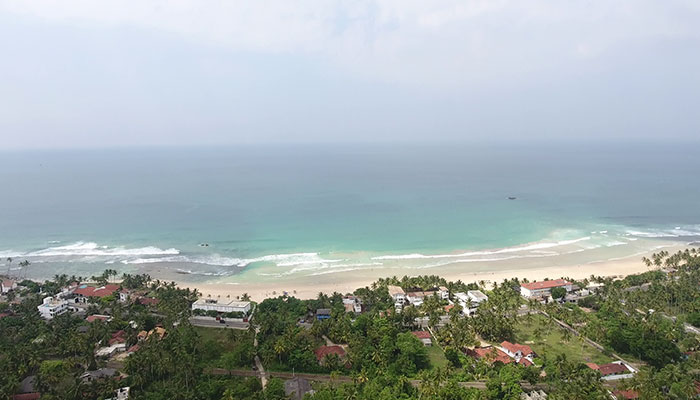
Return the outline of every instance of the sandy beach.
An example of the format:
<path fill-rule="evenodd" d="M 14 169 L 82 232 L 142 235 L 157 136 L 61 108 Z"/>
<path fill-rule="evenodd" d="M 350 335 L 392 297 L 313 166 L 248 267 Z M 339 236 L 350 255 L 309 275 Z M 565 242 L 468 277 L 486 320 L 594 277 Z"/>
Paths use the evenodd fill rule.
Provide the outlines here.
<path fill-rule="evenodd" d="M 341 273 L 317 277 L 313 280 L 305 279 L 285 279 L 279 282 L 243 283 L 226 282 L 202 283 L 184 282 L 180 285 L 198 289 L 205 296 L 238 296 L 246 292 L 254 301 L 261 301 L 269 297 L 275 297 L 285 293 L 302 299 L 315 298 L 319 292 L 329 293 L 338 292 L 344 294 L 368 285 L 382 277 L 401 276 L 405 274 L 385 269 L 365 270 L 360 274 L 352 273 Z M 467 264 L 454 264 L 448 268 L 427 270 L 410 275 L 439 275 L 450 281 L 476 282 L 483 281 L 487 283 L 496 282 L 516 277 L 522 279 L 526 277 L 529 281 L 565 277 L 576 279 L 583 279 L 592 275 L 608 277 L 623 276 L 651 270 L 641 260 L 643 255 L 635 255 L 623 259 L 574 265 L 558 265 L 539 267 L 502 269 L 489 271 L 470 271 L 471 266 Z M 685 248 L 685 246 L 675 246 L 664 249 L 672 253 Z"/>

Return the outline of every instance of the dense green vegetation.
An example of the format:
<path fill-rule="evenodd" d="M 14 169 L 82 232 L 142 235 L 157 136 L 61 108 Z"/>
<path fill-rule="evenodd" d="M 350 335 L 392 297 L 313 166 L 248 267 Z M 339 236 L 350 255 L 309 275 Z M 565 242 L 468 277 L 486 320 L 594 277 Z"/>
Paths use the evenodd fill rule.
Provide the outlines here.
<path fill-rule="evenodd" d="M 36 308 L 44 296 L 56 293 L 79 278 L 62 276 L 41 283 L 26 281 L 0 304 L 0 399 L 10 399 L 26 376 L 36 376 L 36 387 L 45 399 L 96 399 L 112 397 L 118 387 L 130 386 L 132 399 L 284 399 L 284 381 L 270 378 L 264 391 L 258 378 L 233 376 L 230 371 L 252 371 L 256 355 L 268 371 L 323 374 L 344 379 L 328 383 L 314 383 L 315 399 L 519 399 L 520 394 L 535 387 L 546 391 L 551 399 L 606 399 L 610 397 L 598 371 L 586 367 L 585 362 L 604 364 L 622 356 L 640 370 L 631 380 L 617 382 L 618 388 L 638 391 L 642 399 L 693 399 L 700 363 L 696 354 L 700 343 L 692 327 L 700 323 L 700 257 L 694 249 L 672 255 L 663 252 L 646 261 L 651 271 L 618 279 L 593 277 L 574 283 L 582 288 L 594 281 L 602 285 L 593 293 L 582 297 L 577 304 L 559 302 L 565 295 L 556 290 L 547 305 L 520 298 L 518 280 L 509 280 L 487 287 L 482 283 L 449 282 L 437 276 L 386 278 L 353 292 L 362 304 L 363 313 L 346 312 L 342 294 L 319 294 L 316 299 L 302 300 L 285 295 L 258 303 L 249 330 L 218 329 L 191 326 L 191 304 L 199 294 L 143 275 L 123 275 L 120 285 L 158 300 L 151 303 L 119 302 L 117 294 L 89 300 L 84 313 L 110 315 L 110 319 L 86 322 L 83 315 L 67 313 L 47 322 L 39 317 Z M 463 317 L 461 307 L 435 295 L 425 297 L 422 306 L 405 306 L 401 312 L 396 311 L 386 285 L 400 286 L 406 291 L 429 291 L 444 285 L 451 293 L 480 289 L 488 295 L 473 317 Z M 497 345 L 504 340 L 529 344 L 537 354 L 533 367 L 473 358 L 468 351 L 484 341 Z M 138 349 L 121 358 L 96 357 L 94 350 L 109 343 L 120 330 L 127 348 L 137 344 Z M 86 381 L 80 376 L 109 366 L 122 373 L 122 379 L 109 378 Z M 318 360 L 316 350 L 326 345 L 341 346 L 343 351 Z M 411 331 L 428 330 L 434 346 L 426 347 Z M 92 280 L 107 284 L 117 273 L 108 269 Z M 330 318 L 317 320 L 317 309 L 330 309 Z M 602 351 L 585 341 L 577 331 L 601 345 Z M 576 329 L 562 329 L 557 319 Z M 161 329 L 164 334 L 146 335 Z M 212 374 L 218 367 L 224 373 Z"/>

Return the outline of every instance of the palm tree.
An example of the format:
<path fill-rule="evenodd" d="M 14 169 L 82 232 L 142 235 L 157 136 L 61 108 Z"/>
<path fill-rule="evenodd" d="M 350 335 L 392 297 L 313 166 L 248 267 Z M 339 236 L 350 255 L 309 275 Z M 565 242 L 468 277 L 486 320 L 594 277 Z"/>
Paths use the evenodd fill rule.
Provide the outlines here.
<path fill-rule="evenodd" d="M 31 263 L 27 260 L 25 258 L 25 260 L 19 263 L 19 265 L 22 269 L 23 274 L 23 278 L 26 278 L 28 268 Z"/>
<path fill-rule="evenodd" d="M 13 260 L 13 258 L 11 257 L 7 257 L 6 260 L 8 263 L 7 275 L 9 276 L 11 271 L 11 264 Z"/>

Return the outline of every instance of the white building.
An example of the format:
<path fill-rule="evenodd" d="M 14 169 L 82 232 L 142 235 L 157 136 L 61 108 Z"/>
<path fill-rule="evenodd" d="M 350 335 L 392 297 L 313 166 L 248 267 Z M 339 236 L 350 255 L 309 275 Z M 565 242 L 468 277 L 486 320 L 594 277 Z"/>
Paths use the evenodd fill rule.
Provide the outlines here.
<path fill-rule="evenodd" d="M 479 305 L 480 304 L 489 298 L 482 292 L 478 290 L 471 290 L 466 293 L 460 292 L 454 294 L 454 298 L 461 307 L 463 314 L 467 315 L 471 315 L 475 314 Z"/>
<path fill-rule="evenodd" d="M 387 287 L 389 295 L 391 296 L 395 303 L 395 307 L 398 312 L 403 308 L 404 303 L 406 299 L 406 295 L 404 291 L 401 287 L 389 285 Z"/>
<path fill-rule="evenodd" d="M 572 283 L 563 279 L 557 279 L 555 280 L 551 280 L 527 283 L 523 283 L 520 287 L 521 295 L 526 298 L 547 297 L 551 294 L 551 289 L 562 287 L 568 292 L 572 291 L 573 287 Z"/>
<path fill-rule="evenodd" d="M 212 310 L 223 313 L 238 312 L 247 314 L 251 309 L 251 303 L 247 301 L 243 302 L 239 301 L 234 301 L 206 298 L 208 299 L 199 299 L 192 304 L 192 310 L 196 310 L 198 309 L 208 311 Z"/>
<path fill-rule="evenodd" d="M 67 300 L 59 298 L 55 298 L 50 296 L 44 298 L 41 305 L 37 306 L 37 308 L 42 318 L 49 320 L 54 318 L 55 316 L 60 315 L 72 309 L 69 302 Z"/>
<path fill-rule="evenodd" d="M 357 313 L 361 313 L 362 311 L 362 304 L 361 299 L 351 295 L 350 295 L 343 297 L 343 304 L 345 305 L 346 311 L 350 311 L 351 308 L 353 312 Z"/>
<path fill-rule="evenodd" d="M 13 280 L 12 280 L 7 279 L 2 281 L 1 288 L 2 293 L 5 294 L 16 289 L 17 287 L 17 283 Z"/>
<path fill-rule="evenodd" d="M 467 295 L 471 301 L 472 303 L 477 305 L 483 302 L 488 300 L 488 296 L 487 296 L 482 292 L 479 290 L 469 290 L 471 291 L 467 291 Z"/>
<path fill-rule="evenodd" d="M 439 294 L 442 300 L 447 300 L 449 299 L 449 291 L 446 287 L 442 286 L 441 286 L 437 289 L 439 289 Z"/>

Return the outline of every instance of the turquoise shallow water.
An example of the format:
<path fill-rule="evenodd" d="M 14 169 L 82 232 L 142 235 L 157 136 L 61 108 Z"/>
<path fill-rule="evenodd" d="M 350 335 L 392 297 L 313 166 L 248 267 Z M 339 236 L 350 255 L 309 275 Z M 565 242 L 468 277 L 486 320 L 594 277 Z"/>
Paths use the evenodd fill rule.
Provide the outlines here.
<path fill-rule="evenodd" d="M 278 278 L 295 274 L 403 264 L 419 267 L 432 264 L 453 252 L 481 263 L 505 257 L 538 257 L 557 252 L 581 252 L 602 247 L 617 247 L 616 254 L 639 253 L 641 243 L 651 246 L 665 240 L 695 241 L 700 234 L 699 180 L 700 163 L 693 145 L 609 144 L 556 144 L 412 146 L 371 145 L 255 146 L 215 148 L 188 148 L 7 152 L 0 157 L 0 182 L 5 189 L 0 197 L 0 257 L 27 258 L 34 263 L 27 275 L 41 277 L 60 272 L 86 274 L 110 267 L 132 272 L 157 264 L 169 269 L 189 272 L 194 279 L 243 274 L 254 280 L 257 275 Z"/>

